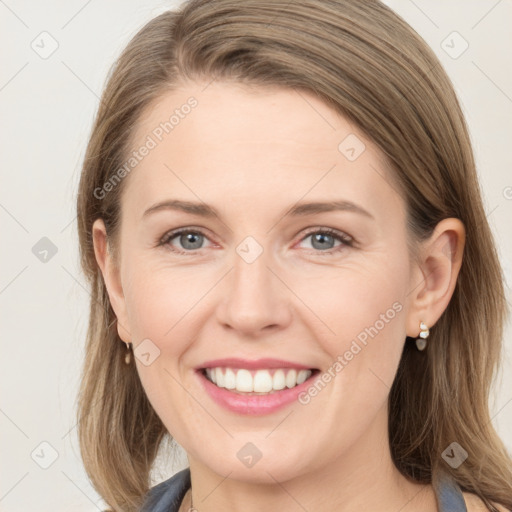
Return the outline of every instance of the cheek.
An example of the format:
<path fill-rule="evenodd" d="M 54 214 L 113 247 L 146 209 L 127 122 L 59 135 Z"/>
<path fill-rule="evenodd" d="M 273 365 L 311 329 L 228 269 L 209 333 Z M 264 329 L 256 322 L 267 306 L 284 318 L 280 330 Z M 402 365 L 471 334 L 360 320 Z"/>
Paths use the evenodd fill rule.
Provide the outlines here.
<path fill-rule="evenodd" d="M 329 269 L 328 279 L 318 279 L 316 283 L 326 283 L 322 286 L 314 285 L 312 281 L 304 282 L 298 293 L 307 298 L 306 302 L 317 318 L 321 320 L 321 328 L 325 335 L 317 336 L 318 342 L 322 343 L 325 351 L 334 358 L 350 349 L 355 340 L 363 347 L 375 346 L 376 351 L 382 356 L 405 332 L 405 318 L 401 313 L 405 310 L 405 302 L 407 286 L 407 275 L 403 270 L 405 262 L 397 261 L 387 261 L 383 258 L 376 258 L 371 262 L 367 261 L 363 264 L 355 264 L 338 269 Z"/>
<path fill-rule="evenodd" d="M 179 342 L 184 337 L 175 335 L 187 325 L 189 330 L 194 318 L 194 309 L 208 290 L 207 280 L 182 269 L 160 269 L 156 266 L 149 267 L 144 265 L 137 265 L 131 273 L 131 280 L 132 285 L 126 295 L 127 310 L 134 340 L 136 345 L 138 340 L 149 338 L 162 349 L 177 351 L 181 348 Z M 172 344 L 165 341 L 173 340 Z"/>
<path fill-rule="evenodd" d="M 321 411 L 322 423 L 329 432 L 328 437 L 332 446 L 341 447 L 355 443 L 359 435 L 367 429 L 386 404 L 399 362 L 405 336 L 404 308 L 399 286 L 378 280 L 376 275 L 374 280 L 362 282 L 351 290 L 341 290 L 331 297 L 331 302 L 324 302 L 323 315 L 330 320 L 329 326 L 336 334 L 316 338 L 330 358 L 320 376 L 321 382 L 315 381 L 300 398 L 299 402 L 305 411 Z M 318 450 L 322 449 L 322 441 L 318 440 Z M 333 425 L 339 426 L 332 430 Z"/>
<path fill-rule="evenodd" d="M 172 435 L 181 439 L 185 434 L 181 433 L 182 425 L 183 411 L 187 411 L 187 421 L 191 421 L 195 414 L 199 414 L 197 407 L 181 383 L 187 378 L 183 361 L 197 331 L 197 326 L 202 324 L 196 318 L 200 306 L 199 301 L 205 293 L 200 284 L 204 279 L 193 278 L 191 273 L 184 272 L 180 269 L 164 269 L 145 264 L 132 265 L 132 285 L 126 295 L 127 307 L 136 356 L 138 352 L 137 344 L 147 343 L 150 353 L 158 354 L 149 365 L 144 364 L 143 359 L 136 358 L 137 369 L 139 377 L 151 404 L 163 420 Z"/>
<path fill-rule="evenodd" d="M 341 269 L 329 282 L 329 293 L 316 293 L 311 299 L 316 308 L 315 312 L 330 329 L 324 329 L 327 335 L 315 337 L 329 357 L 326 370 L 331 376 L 325 376 L 330 393 L 322 393 L 322 399 L 327 401 L 332 392 L 338 399 L 339 408 L 346 408 L 362 418 L 367 417 L 370 410 L 380 407 L 386 398 L 395 376 L 405 339 L 405 317 L 408 274 L 402 270 L 408 262 L 402 258 L 386 258 L 382 257 L 357 267 Z"/>

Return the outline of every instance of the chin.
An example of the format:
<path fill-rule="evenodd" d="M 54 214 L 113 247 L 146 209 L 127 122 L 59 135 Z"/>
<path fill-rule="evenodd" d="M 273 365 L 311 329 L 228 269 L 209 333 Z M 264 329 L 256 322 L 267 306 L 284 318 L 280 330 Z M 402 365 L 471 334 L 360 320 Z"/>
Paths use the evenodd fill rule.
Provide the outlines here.
<path fill-rule="evenodd" d="M 304 454 L 299 454 L 295 457 L 283 457 L 283 452 L 277 449 L 272 449 L 270 454 L 266 454 L 262 449 L 261 454 L 261 458 L 251 460 L 245 454 L 243 448 L 236 451 L 233 457 L 226 457 L 226 451 L 221 461 L 215 454 L 205 460 L 203 455 L 202 462 L 213 472 L 224 477 L 242 482 L 262 484 L 275 484 L 277 481 L 282 482 L 290 480 L 311 471 L 311 465 L 304 460 Z M 246 448 L 246 452 L 250 453 L 250 448 Z M 256 458 L 256 451 L 254 455 Z"/>

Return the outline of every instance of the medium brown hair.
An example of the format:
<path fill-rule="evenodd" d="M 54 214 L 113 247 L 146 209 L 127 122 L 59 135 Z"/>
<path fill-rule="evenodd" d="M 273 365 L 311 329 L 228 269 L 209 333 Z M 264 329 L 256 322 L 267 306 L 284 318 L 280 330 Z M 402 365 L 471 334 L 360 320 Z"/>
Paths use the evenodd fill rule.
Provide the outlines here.
<path fill-rule="evenodd" d="M 291 3 L 287 0 L 192 0 L 151 20 L 135 35 L 114 65 L 102 97 L 85 155 L 78 196 L 78 229 L 82 267 L 91 285 L 90 316 L 78 408 L 79 443 L 85 467 L 96 490 L 115 511 L 137 511 L 151 484 L 151 469 L 162 441 L 171 437 L 149 402 L 133 365 L 124 365 L 125 348 L 116 331 L 115 318 L 94 253 L 91 228 L 97 217 L 105 221 L 110 245 L 115 250 L 120 216 L 120 199 L 126 179 L 101 199 L 96 192 L 121 168 L 129 151 L 134 127 L 156 99 L 190 80 L 231 81 L 262 87 L 280 87 L 311 92 L 359 127 L 387 158 L 406 204 L 408 232 L 415 243 L 426 239 L 443 218 L 458 217 L 466 227 L 466 243 L 462 265 L 451 301 L 431 332 L 427 351 L 419 352 L 406 343 L 389 398 L 389 442 L 394 463 L 403 475 L 420 483 L 431 483 L 442 470 L 448 471 L 464 491 L 477 494 L 492 511 L 492 501 L 512 508 L 512 461 L 490 420 L 488 399 L 500 358 L 504 323 L 507 313 L 502 271 L 482 201 L 468 131 L 454 89 L 436 56 L 414 30 L 389 8 L 375 0 L 303 0 Z M 440 454 L 454 441 L 468 451 L 468 458 L 456 470 L 447 465 Z"/>

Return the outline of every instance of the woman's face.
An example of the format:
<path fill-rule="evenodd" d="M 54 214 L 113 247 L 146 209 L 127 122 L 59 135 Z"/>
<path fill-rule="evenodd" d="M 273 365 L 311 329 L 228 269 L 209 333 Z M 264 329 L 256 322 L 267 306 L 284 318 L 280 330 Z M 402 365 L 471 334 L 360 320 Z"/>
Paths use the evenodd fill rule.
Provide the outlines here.
<path fill-rule="evenodd" d="M 173 437 L 186 449 L 191 461 L 218 474 L 248 481 L 281 481 L 354 456 L 353 447 L 364 445 L 367 456 L 387 439 L 387 399 L 406 337 L 419 334 L 407 296 L 421 281 L 421 276 L 410 263 L 407 244 L 405 208 L 378 149 L 351 124 L 309 93 L 283 89 L 248 89 L 239 85 L 215 82 L 193 85 L 164 95 L 138 125 L 134 145 L 139 162 L 127 177 L 123 193 L 120 238 L 120 268 L 118 286 L 108 284 L 122 339 L 133 343 L 137 370 L 149 400 Z M 209 381 L 205 369 L 212 375 L 223 388 Z"/>

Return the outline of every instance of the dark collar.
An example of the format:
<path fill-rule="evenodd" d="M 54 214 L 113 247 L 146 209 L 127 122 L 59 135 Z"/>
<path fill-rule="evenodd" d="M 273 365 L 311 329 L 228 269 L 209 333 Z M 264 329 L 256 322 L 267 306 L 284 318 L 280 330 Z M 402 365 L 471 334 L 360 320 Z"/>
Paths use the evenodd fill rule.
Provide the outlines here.
<path fill-rule="evenodd" d="M 173 476 L 169 479 L 151 488 L 146 496 L 144 504 L 140 512 L 178 512 L 182 501 L 191 484 L 190 469 L 186 468 Z M 439 512 L 467 512 L 467 510 L 462 492 L 459 486 L 448 473 L 442 472 L 437 479 L 433 481 Z"/>
<path fill-rule="evenodd" d="M 186 468 L 173 476 L 169 479 L 151 488 L 146 497 L 140 512 L 178 512 L 182 501 L 191 484 L 190 473 L 190 469 Z"/>

